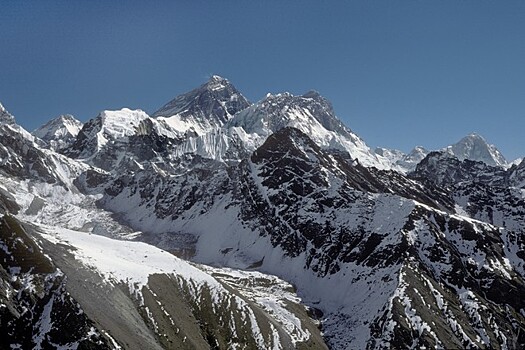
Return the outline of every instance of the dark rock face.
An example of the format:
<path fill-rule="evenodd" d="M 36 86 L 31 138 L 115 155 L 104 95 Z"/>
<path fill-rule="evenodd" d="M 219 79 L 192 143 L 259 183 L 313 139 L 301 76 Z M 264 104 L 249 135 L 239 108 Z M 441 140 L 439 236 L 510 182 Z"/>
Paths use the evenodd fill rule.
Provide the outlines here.
<path fill-rule="evenodd" d="M 19 213 L 20 207 L 16 202 L 16 199 L 7 191 L 1 188 L 0 189 L 0 215 L 11 213 L 15 215 Z"/>
<path fill-rule="evenodd" d="M 501 235 L 505 243 L 507 254 L 513 258 L 513 266 L 523 276 L 524 270 L 525 246 L 523 236 L 525 232 L 525 201 L 522 194 L 523 182 L 522 170 L 523 162 L 519 165 L 515 165 L 506 170 L 499 167 L 493 167 L 480 162 L 473 162 L 466 160 L 461 162 L 455 158 L 445 157 L 439 154 L 432 154 L 419 164 L 417 169 L 411 176 L 417 178 L 423 178 L 430 182 L 447 189 L 448 194 L 470 217 L 502 228 Z"/>
<path fill-rule="evenodd" d="M 103 121 L 99 115 L 98 117 L 90 120 L 83 126 L 76 138 L 71 147 L 65 150 L 64 149 L 65 154 L 71 157 L 89 156 L 95 153 L 97 149 L 97 138 L 94 136 L 101 130 Z"/>
<path fill-rule="evenodd" d="M 336 117 L 331 103 L 316 91 L 310 91 L 299 98 L 299 104 L 304 106 L 312 111 L 312 115 L 318 120 L 320 124 L 324 126 L 327 130 L 334 131 L 342 135 L 351 137 L 351 131 Z"/>

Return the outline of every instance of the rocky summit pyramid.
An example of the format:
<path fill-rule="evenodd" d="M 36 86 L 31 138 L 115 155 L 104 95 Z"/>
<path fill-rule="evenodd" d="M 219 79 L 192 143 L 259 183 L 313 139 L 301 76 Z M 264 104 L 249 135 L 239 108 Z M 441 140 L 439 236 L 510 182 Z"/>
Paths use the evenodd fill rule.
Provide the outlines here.
<path fill-rule="evenodd" d="M 205 84 L 187 93 L 178 96 L 166 104 L 153 114 L 153 117 L 166 118 L 167 123 L 177 128 L 185 128 L 190 129 L 200 135 L 207 132 L 216 127 L 220 127 L 230 119 L 238 112 L 248 107 L 250 103 L 228 80 L 214 74 Z"/>
<path fill-rule="evenodd" d="M 66 117 L 57 119 L 30 135 L 3 109 L 0 142 L 0 348 L 181 349 L 388 349 L 423 348 L 456 349 L 522 349 L 525 343 L 525 161 L 508 164 L 500 152 L 478 135 L 469 135 L 456 144 L 434 152 L 418 146 L 409 154 L 385 148 L 372 149 L 337 117 L 329 101 L 316 92 L 270 94 L 250 104 L 229 81 L 215 75 L 203 85 L 168 102 L 151 116 L 140 110 L 104 111 L 82 125 Z"/>
<path fill-rule="evenodd" d="M 444 150 L 461 160 L 469 159 L 468 160 L 480 161 L 493 166 L 504 166 L 508 164 L 505 158 L 497 148 L 493 145 L 488 144 L 483 137 L 475 133 L 474 133 L 466 136 L 456 143 L 445 148 Z"/>

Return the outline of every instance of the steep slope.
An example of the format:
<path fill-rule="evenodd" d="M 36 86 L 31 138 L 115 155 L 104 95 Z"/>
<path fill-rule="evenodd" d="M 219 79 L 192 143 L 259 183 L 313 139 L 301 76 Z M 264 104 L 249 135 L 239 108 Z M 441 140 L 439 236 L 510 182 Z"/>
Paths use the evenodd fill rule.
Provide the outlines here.
<path fill-rule="evenodd" d="M 120 344 L 129 349 L 140 348 L 197 348 L 201 349 L 210 348 L 242 347 L 263 349 L 270 348 L 290 348 L 323 347 L 318 331 L 306 314 L 306 310 L 299 305 L 299 300 L 291 291 L 290 285 L 273 277 L 254 273 L 240 273 L 218 269 L 208 270 L 231 283 L 224 284 L 204 271 L 181 260 L 166 252 L 143 243 L 120 241 L 73 231 L 45 228 L 41 235 L 49 243 L 43 243 L 50 255 L 71 279 L 80 278 L 90 272 L 78 270 L 94 269 L 101 280 L 96 284 L 77 286 L 71 286 L 71 292 L 85 308 L 85 313 L 92 316 Z M 237 283 L 242 285 L 242 279 L 257 281 L 249 293 L 244 293 L 236 288 Z M 98 298 L 94 296 L 109 289 L 109 298 Z M 75 259 L 62 257 L 67 250 Z M 272 293 L 260 288 L 259 284 L 268 286 Z M 135 339 L 130 334 L 136 334 Z"/>
<path fill-rule="evenodd" d="M 177 97 L 164 106 L 151 117 L 141 110 L 133 111 L 125 108 L 118 111 L 104 111 L 95 118 L 86 123 L 71 148 L 64 152 L 69 156 L 84 160 L 91 164 L 109 171 L 129 167 L 137 167 L 154 162 L 166 171 L 171 171 L 171 162 L 178 163 L 177 158 L 186 154 L 191 153 L 214 159 L 233 158 L 237 160 L 242 151 L 236 145 L 235 139 L 226 135 L 222 127 L 236 113 L 249 106 L 249 102 L 241 95 L 228 80 L 214 75 L 209 81 L 198 88 Z M 238 150 L 232 153 L 229 149 Z"/>
<path fill-rule="evenodd" d="M 70 184 L 77 176 L 88 168 L 85 164 L 79 163 L 52 151 L 40 148 L 38 140 L 21 127 L 17 125 L 0 124 L 0 174 L 28 180 L 30 179 L 37 180 L 48 183 L 59 183 L 65 185 Z"/>
<path fill-rule="evenodd" d="M 516 271 L 523 275 L 525 274 L 525 197 L 524 193 L 525 183 L 525 166 L 523 162 L 506 170 L 500 167 L 490 166 L 482 162 L 474 162 L 467 160 L 461 161 L 447 154 L 439 153 L 431 153 L 426 159 L 419 164 L 416 170 L 411 176 L 415 178 L 421 178 L 446 190 L 455 202 L 458 209 L 466 215 L 491 224 L 499 228 L 504 241 L 509 260 Z"/>
<path fill-rule="evenodd" d="M 62 150 L 72 145 L 74 142 L 83 125 L 80 121 L 76 119 L 71 115 L 62 115 L 52 120 L 33 131 L 32 135 L 39 138 L 47 143 L 51 149 L 58 151 Z"/>
<path fill-rule="evenodd" d="M 454 186 L 464 184 L 489 186 L 500 189 L 517 188 L 523 188 L 525 183 L 525 162 L 523 161 L 517 165 L 515 164 L 509 168 L 505 168 L 498 166 L 489 165 L 483 161 L 461 160 L 454 156 L 446 152 L 432 152 L 424 159 L 419 163 L 415 171 L 409 176 L 432 183 L 443 188 L 453 188 Z"/>
<path fill-rule="evenodd" d="M 310 318 L 289 284 L 274 277 L 252 272 L 206 268 L 202 270 L 179 259 L 166 252 L 143 243 L 114 240 L 100 236 L 58 228 L 23 224 L 13 217 L 5 216 L 0 220 L 0 249 L 1 318 L 2 336 L 1 343 L 3 348 L 45 348 L 61 346 L 67 348 L 177 349 L 246 347 L 263 349 L 276 348 L 325 348 L 317 327 Z"/>

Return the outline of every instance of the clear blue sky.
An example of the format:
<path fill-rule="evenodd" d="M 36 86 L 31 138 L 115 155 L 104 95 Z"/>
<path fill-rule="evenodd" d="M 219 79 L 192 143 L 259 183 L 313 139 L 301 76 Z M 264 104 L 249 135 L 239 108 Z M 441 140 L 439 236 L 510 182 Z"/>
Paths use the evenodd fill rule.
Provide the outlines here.
<path fill-rule="evenodd" d="M 25 128 L 31 130 L 51 118 L 64 113 L 71 113 L 83 121 L 95 117 L 100 110 L 125 107 L 140 108 L 151 113 L 172 98 L 201 84 L 213 73 L 226 77 L 250 100 L 257 101 L 268 92 L 288 91 L 299 95 L 313 88 L 332 101 L 337 115 L 371 146 L 382 146 L 409 151 L 415 144 L 435 149 L 454 142 L 470 132 L 478 132 L 497 145 L 508 159 L 525 155 L 525 1 L 297 1 L 98 1 L 26 1 L 4 0 L 0 4 L 0 100 Z"/>

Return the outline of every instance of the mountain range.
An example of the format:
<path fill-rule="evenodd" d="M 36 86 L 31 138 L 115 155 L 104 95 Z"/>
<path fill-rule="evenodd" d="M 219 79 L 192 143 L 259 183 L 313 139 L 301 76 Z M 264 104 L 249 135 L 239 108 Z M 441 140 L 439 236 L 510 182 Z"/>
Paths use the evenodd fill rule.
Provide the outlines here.
<path fill-rule="evenodd" d="M 69 115 L 58 117 L 29 134 L 0 104 L 0 312 L 1 346 L 6 348 L 245 349 L 337 349 L 442 348 L 519 349 L 525 347 L 525 161 L 510 162 L 481 136 L 474 133 L 443 149 L 431 151 L 419 146 L 408 153 L 385 148 L 372 149 L 336 116 L 331 103 L 314 90 L 298 96 L 289 93 L 271 94 L 252 104 L 226 79 L 213 75 L 207 83 L 168 102 L 152 115 L 140 110 L 104 111 L 84 124 Z"/>

